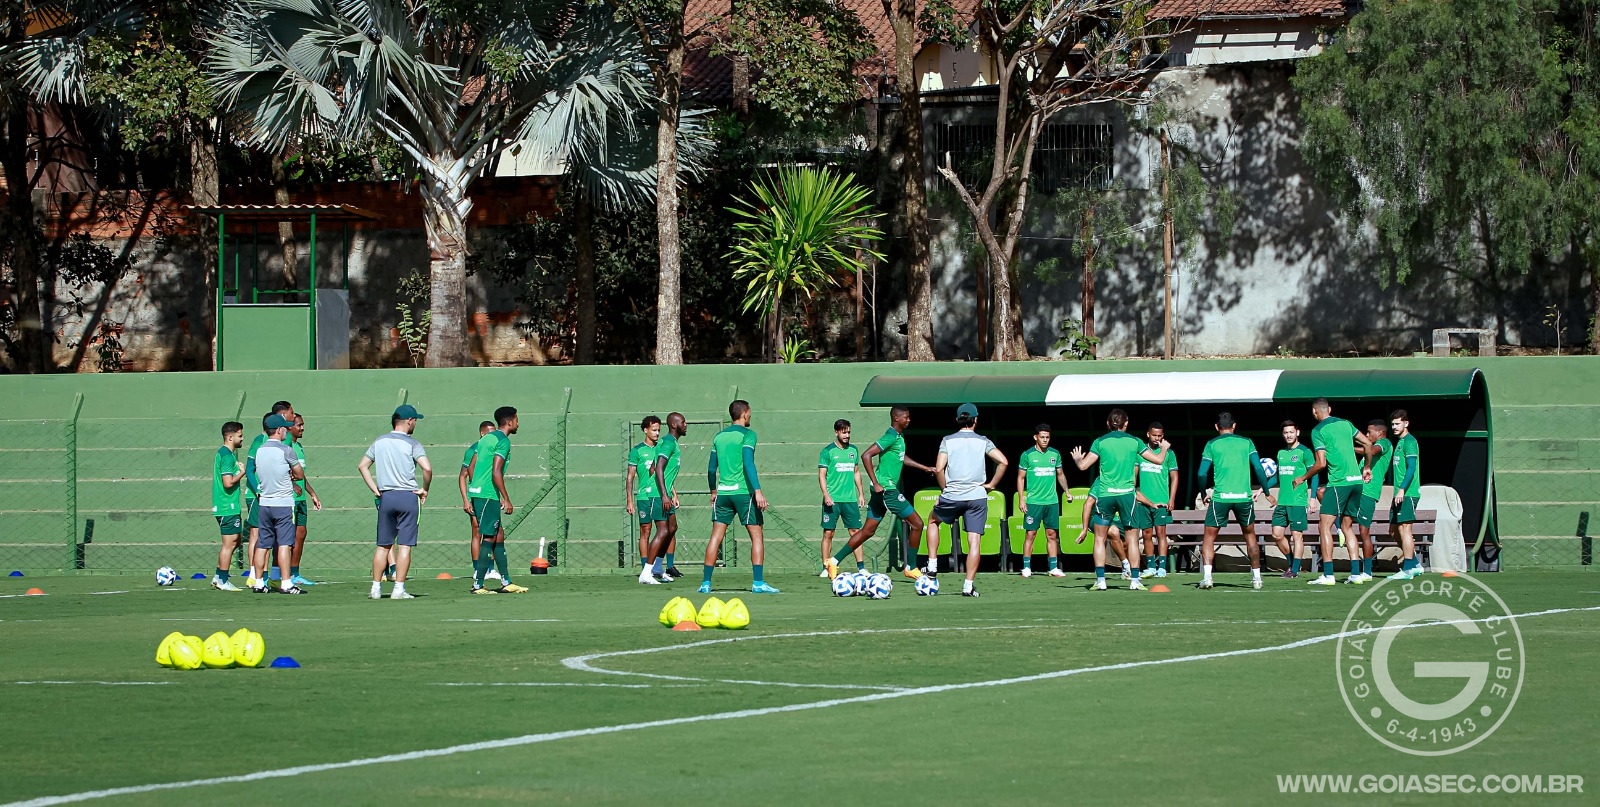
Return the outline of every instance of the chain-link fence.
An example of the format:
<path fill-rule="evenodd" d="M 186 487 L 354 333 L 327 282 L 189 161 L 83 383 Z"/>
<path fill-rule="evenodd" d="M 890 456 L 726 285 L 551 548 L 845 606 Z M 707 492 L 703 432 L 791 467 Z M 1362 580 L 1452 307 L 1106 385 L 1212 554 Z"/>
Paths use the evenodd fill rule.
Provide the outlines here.
<path fill-rule="evenodd" d="M 1592 566 L 1592 536 L 1600 527 L 1600 461 L 1600 405 L 1523 405 L 1494 407 L 1494 444 L 1495 488 L 1502 569 L 1523 566 Z"/>

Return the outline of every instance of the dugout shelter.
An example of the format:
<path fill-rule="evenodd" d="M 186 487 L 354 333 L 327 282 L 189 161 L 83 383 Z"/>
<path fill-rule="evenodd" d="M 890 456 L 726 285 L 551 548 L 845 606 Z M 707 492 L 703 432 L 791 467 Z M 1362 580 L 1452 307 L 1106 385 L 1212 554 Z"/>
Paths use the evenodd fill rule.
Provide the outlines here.
<path fill-rule="evenodd" d="M 1462 530 L 1468 546 L 1496 541 L 1494 512 L 1492 426 L 1487 382 L 1478 368 L 1458 370 L 1259 370 L 1171 372 L 1100 372 L 1030 376 L 873 377 L 863 391 L 860 406 L 877 408 L 903 404 L 911 408 L 912 421 L 906 435 L 908 456 L 932 465 L 942 436 L 955 430 L 955 407 L 970 402 L 980 407 L 978 431 L 991 438 L 1012 463 L 998 489 L 1010 500 L 1014 491 L 1017 458 L 1031 445 L 1034 425 L 1047 422 L 1052 428 L 1052 446 L 1062 454 L 1072 487 L 1088 487 L 1095 471 L 1079 472 L 1068 454 L 1075 445 L 1085 447 L 1105 432 L 1108 411 L 1120 407 L 1130 414 L 1129 432 L 1142 437 L 1150 422 L 1161 422 L 1178 458 L 1180 507 L 1196 498 L 1194 476 L 1204 444 L 1217 434 L 1213 425 L 1219 411 L 1231 411 L 1239 425 L 1237 433 L 1253 440 L 1261 457 L 1273 457 L 1282 446 L 1281 423 L 1292 419 L 1300 427 L 1302 443 L 1309 445 L 1313 420 L 1309 403 L 1317 397 L 1328 397 L 1334 414 L 1361 427 L 1398 409 L 1408 410 L 1412 432 L 1419 440 L 1421 483 L 1453 487 L 1462 501 Z M 932 476 L 907 468 L 902 483 L 908 494 L 935 486 Z M 858 431 L 862 448 L 878 436 L 886 418 Z"/>

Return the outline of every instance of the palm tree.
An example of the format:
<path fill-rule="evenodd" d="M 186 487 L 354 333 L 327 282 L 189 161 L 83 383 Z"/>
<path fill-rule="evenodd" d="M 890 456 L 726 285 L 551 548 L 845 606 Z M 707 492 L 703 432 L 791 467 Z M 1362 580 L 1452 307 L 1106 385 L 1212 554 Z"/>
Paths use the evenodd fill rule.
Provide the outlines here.
<path fill-rule="evenodd" d="M 747 282 L 743 311 L 756 311 L 768 320 L 774 360 L 779 360 L 783 351 L 781 308 L 784 296 L 794 293 L 809 299 L 821 290 L 837 286 L 842 276 L 854 274 L 866 265 L 865 258 L 883 259 L 870 245 L 882 239 L 882 232 L 870 222 L 876 215 L 865 202 L 870 192 L 852 179 L 826 169 L 781 168 L 775 176 L 751 183 L 755 201 L 740 200 L 728 210 L 736 216 L 734 246 L 726 257 L 733 263 L 736 278 Z"/>
<path fill-rule="evenodd" d="M 466 4 L 421 0 L 233 0 L 204 63 L 220 103 L 243 118 L 247 137 L 258 146 L 280 151 L 309 129 L 352 139 L 371 130 L 395 143 L 417 166 L 431 256 L 430 325 L 426 367 L 469 364 L 465 291 L 469 186 L 504 151 L 520 143 L 564 162 L 593 202 L 605 208 L 648 201 L 655 184 L 655 165 L 626 159 L 644 151 L 615 146 L 649 134 L 636 114 L 655 105 L 637 34 L 600 7 L 580 0 L 483 0 Z"/>

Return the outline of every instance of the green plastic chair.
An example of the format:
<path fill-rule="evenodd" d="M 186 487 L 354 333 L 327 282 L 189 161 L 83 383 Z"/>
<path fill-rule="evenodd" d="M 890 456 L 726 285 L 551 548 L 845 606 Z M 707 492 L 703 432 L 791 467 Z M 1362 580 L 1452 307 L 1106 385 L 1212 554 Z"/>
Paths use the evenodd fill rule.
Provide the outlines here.
<path fill-rule="evenodd" d="M 1075 501 L 1066 502 L 1066 494 L 1062 495 L 1060 502 L 1061 514 L 1059 530 L 1062 554 L 1092 554 L 1092 543 L 1088 541 L 1080 545 L 1072 543 L 1082 525 L 1082 498 L 1087 495 L 1088 488 L 1074 488 L 1069 490 Z M 1026 535 L 1025 514 L 1019 505 L 1015 514 L 1006 520 L 1008 544 L 1011 552 L 1017 555 L 1022 555 Z M 1033 552 L 1037 555 L 1047 554 L 1047 541 L 1044 530 L 1040 529 L 1035 536 Z M 1014 501 L 1021 498 L 1017 496 Z"/>

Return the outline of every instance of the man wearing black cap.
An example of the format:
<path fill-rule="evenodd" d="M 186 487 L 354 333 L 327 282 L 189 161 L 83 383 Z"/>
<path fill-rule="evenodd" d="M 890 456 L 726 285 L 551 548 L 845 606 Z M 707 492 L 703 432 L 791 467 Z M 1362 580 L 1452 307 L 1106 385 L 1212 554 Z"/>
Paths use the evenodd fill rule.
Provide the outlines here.
<path fill-rule="evenodd" d="M 257 593 L 267 593 L 270 589 L 265 578 L 274 554 L 281 573 L 280 592 L 288 594 L 304 594 L 303 590 L 293 584 L 290 568 L 295 540 L 294 509 L 295 483 L 305 478 L 300 460 L 292 448 L 283 441 L 292 422 L 278 413 L 266 417 L 263 425 L 267 439 L 256 453 L 251 471 L 255 477 L 259 494 L 257 505 L 259 530 L 256 559 L 252 564 L 260 569 L 259 575 L 253 573 L 254 583 L 251 589 Z"/>
<path fill-rule="evenodd" d="M 376 600 L 382 598 L 380 584 L 386 570 L 392 563 L 395 570 L 391 600 L 415 598 L 405 590 L 405 581 L 411 560 L 411 551 L 417 544 L 419 510 L 431 483 L 432 470 L 422 445 L 412 436 L 418 420 L 425 417 L 409 404 L 397 408 L 391 417 L 392 431 L 378 438 L 366 452 L 358 464 L 358 472 L 378 500 L 377 547 L 373 559 L 370 598 Z M 415 474 L 417 467 L 423 471 L 422 485 L 418 486 Z"/>
<path fill-rule="evenodd" d="M 927 572 L 930 576 L 937 572 L 938 524 L 961 522 L 961 529 L 968 534 L 966 573 L 962 596 L 979 597 L 974 585 L 980 559 L 980 540 L 987 523 L 988 493 L 997 487 L 1008 465 L 1008 460 L 989 439 L 975 432 L 978 410 L 974 404 L 966 403 L 959 407 L 957 413 L 958 431 L 942 438 L 935 466 L 935 475 L 942 491 L 932 511 L 927 528 L 929 558 Z M 995 461 L 996 469 L 992 477 L 986 480 L 986 459 Z"/>

